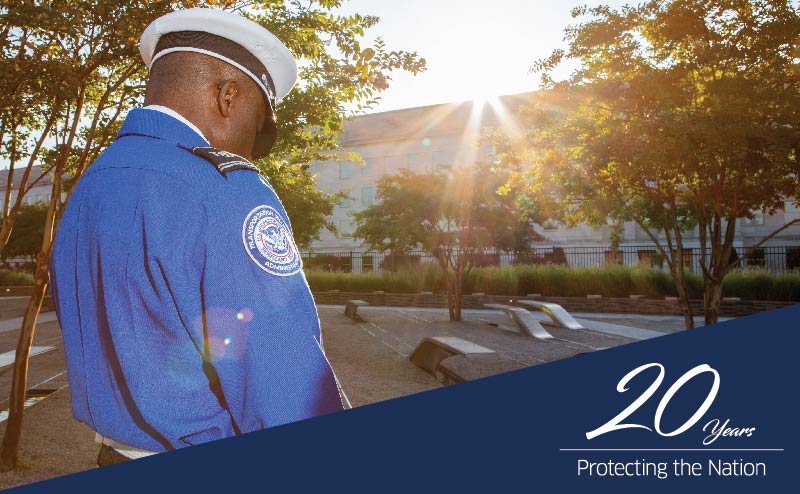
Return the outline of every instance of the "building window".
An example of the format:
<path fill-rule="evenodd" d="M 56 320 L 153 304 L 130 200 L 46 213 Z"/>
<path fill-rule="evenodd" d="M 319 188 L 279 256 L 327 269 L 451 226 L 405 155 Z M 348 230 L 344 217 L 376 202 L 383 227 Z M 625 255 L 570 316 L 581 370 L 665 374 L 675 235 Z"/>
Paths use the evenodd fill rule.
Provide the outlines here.
<path fill-rule="evenodd" d="M 350 220 L 342 220 L 339 224 L 339 233 L 342 238 L 351 238 L 355 230 L 355 225 L 354 221 Z"/>
<path fill-rule="evenodd" d="M 447 151 L 443 150 L 434 151 L 433 158 L 433 163 L 435 167 L 440 167 L 446 165 L 451 165 L 448 155 Z"/>
<path fill-rule="evenodd" d="M 744 261 L 747 268 L 748 267 L 752 267 L 765 268 L 765 250 L 759 247 L 753 250 L 752 254 Z M 750 251 L 747 248 L 746 251 Z"/>
<path fill-rule="evenodd" d="M 800 269 L 800 248 L 796 247 L 786 248 L 786 268 L 791 270 L 794 269 Z"/>
<path fill-rule="evenodd" d="M 404 167 L 402 165 L 403 160 L 401 156 L 391 156 L 386 158 L 386 174 L 393 174 L 399 172 L 400 169 Z"/>
<path fill-rule="evenodd" d="M 374 187 L 363 187 L 361 190 L 361 203 L 363 207 L 368 207 L 374 205 Z"/>
<path fill-rule="evenodd" d="M 787 201 L 785 205 L 784 214 L 784 222 L 788 223 L 795 220 L 800 218 L 800 208 L 797 203 L 798 202 L 793 202 Z"/>
<path fill-rule="evenodd" d="M 556 221 L 549 219 L 544 221 L 544 223 L 542 223 L 542 228 L 546 231 L 555 231 L 559 229 L 559 223 Z"/>
<path fill-rule="evenodd" d="M 637 255 L 639 262 L 648 266 L 659 269 L 663 268 L 664 260 L 664 256 L 658 252 L 654 250 L 637 250 Z"/>
<path fill-rule="evenodd" d="M 339 178 L 342 179 L 347 179 L 351 177 L 351 173 L 350 162 L 344 161 L 346 162 L 340 162 L 339 165 Z"/>
<path fill-rule="evenodd" d="M 343 197 L 341 200 L 340 206 L 343 208 L 349 208 L 351 205 L 351 201 L 350 197 Z M 342 191 L 348 194 L 349 196 L 349 191 Z"/>
<path fill-rule="evenodd" d="M 763 211 L 751 211 L 753 218 L 744 218 L 744 226 L 759 226 L 764 224 L 764 215 Z"/>
<path fill-rule="evenodd" d="M 361 258 L 362 262 L 362 266 L 361 271 L 364 272 L 370 272 L 374 271 L 374 257 L 370 255 L 362 255 Z"/>
<path fill-rule="evenodd" d="M 406 160 L 406 168 L 410 171 L 415 173 L 419 173 L 424 171 L 422 160 L 422 153 L 414 153 L 407 155 Z"/>
<path fill-rule="evenodd" d="M 365 163 L 361 170 L 361 176 L 371 176 L 376 174 L 378 166 L 378 158 L 364 158 Z"/>

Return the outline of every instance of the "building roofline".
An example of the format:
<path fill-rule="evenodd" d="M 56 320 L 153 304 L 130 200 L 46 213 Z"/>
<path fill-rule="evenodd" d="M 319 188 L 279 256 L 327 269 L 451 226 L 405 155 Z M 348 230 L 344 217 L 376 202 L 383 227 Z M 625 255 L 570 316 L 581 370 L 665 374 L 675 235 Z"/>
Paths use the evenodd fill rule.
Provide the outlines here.
<path fill-rule="evenodd" d="M 448 106 L 459 106 L 465 104 L 474 103 L 477 99 L 473 99 L 461 100 L 418 106 L 368 113 L 355 115 L 345 118 L 348 120 L 355 118 L 374 116 L 384 116 L 393 113 L 397 113 L 414 110 L 430 110 L 437 107 Z M 534 94 L 539 91 L 530 91 L 528 92 L 514 93 L 492 96 L 492 98 L 500 99 Z"/>

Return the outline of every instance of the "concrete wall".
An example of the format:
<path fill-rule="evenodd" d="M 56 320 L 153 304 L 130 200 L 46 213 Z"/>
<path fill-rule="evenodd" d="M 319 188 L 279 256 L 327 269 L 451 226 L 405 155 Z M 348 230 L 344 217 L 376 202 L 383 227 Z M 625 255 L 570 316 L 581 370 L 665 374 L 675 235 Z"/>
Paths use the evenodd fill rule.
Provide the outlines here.
<path fill-rule="evenodd" d="M 682 315 L 682 310 L 677 300 L 660 300 L 617 298 L 604 298 L 596 299 L 573 297 L 542 297 L 535 300 L 557 303 L 569 311 L 580 312 L 611 313 L 624 313 L 658 315 Z M 315 303 L 343 305 L 350 299 L 359 299 L 378 306 L 447 308 L 447 299 L 445 294 L 407 294 L 385 293 L 359 293 L 328 291 L 330 292 L 314 292 Z M 794 305 L 798 302 L 756 301 L 743 301 L 736 302 L 723 302 L 720 315 L 726 317 L 737 317 Z M 500 303 L 515 305 L 514 301 L 524 297 L 493 295 L 464 295 L 462 308 L 469 309 L 483 309 L 486 303 Z M 702 314 L 702 301 L 696 300 L 692 304 L 697 316 Z"/>

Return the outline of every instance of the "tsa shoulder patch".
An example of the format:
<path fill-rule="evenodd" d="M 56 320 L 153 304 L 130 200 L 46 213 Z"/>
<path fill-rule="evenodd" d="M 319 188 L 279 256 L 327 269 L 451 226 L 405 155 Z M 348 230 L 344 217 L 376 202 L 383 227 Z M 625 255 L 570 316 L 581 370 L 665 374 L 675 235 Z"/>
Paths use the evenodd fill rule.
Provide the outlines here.
<path fill-rule="evenodd" d="M 302 260 L 287 224 L 278 212 L 273 207 L 262 205 L 251 210 L 244 220 L 242 231 L 242 238 L 245 250 L 253 262 L 266 272 L 276 276 L 290 276 L 299 272 L 302 267 Z"/>
<path fill-rule="evenodd" d="M 259 171 L 256 166 L 244 158 L 235 154 L 224 151 L 211 147 L 193 147 L 192 153 L 203 158 L 212 163 L 224 177 L 228 172 L 236 170 L 242 170 Z"/>

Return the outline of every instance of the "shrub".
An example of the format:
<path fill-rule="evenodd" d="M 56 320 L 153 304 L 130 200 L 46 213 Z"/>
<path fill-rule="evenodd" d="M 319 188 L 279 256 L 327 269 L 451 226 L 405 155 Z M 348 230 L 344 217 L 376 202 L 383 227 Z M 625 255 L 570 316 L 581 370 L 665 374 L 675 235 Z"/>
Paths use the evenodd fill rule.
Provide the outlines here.
<path fill-rule="evenodd" d="M 350 256 L 341 256 L 335 255 L 321 254 L 302 260 L 306 269 L 311 269 L 332 272 L 347 272 L 351 271 L 352 264 L 352 260 Z"/>
<path fill-rule="evenodd" d="M 380 269 L 387 271 L 400 271 L 414 268 L 420 264 L 420 256 L 416 255 L 411 255 L 397 254 L 399 255 L 389 254 L 384 257 L 380 264 Z"/>
<path fill-rule="evenodd" d="M 396 293 L 417 293 L 421 291 L 437 291 L 441 289 L 441 277 L 438 273 L 438 266 L 430 264 L 424 264 L 416 269 L 400 271 L 396 273 L 385 272 L 381 273 L 352 273 L 330 272 L 315 270 L 307 270 L 305 274 L 312 291 L 325 291 L 336 290 L 368 293 L 379 290 Z"/>
<path fill-rule="evenodd" d="M 4 269 L 0 269 L 0 286 L 26 286 L 33 285 L 33 278 L 30 274 L 26 273 L 8 270 Z"/>
<path fill-rule="evenodd" d="M 723 296 L 738 297 L 743 299 L 760 300 L 795 301 L 800 301 L 800 272 L 796 271 L 777 274 L 773 274 L 759 269 L 745 269 L 732 272 L 725 279 L 723 286 Z"/>
<path fill-rule="evenodd" d="M 600 294 L 606 297 L 627 297 L 631 294 L 640 294 L 648 298 L 660 298 L 678 295 L 674 281 L 668 272 L 641 266 L 614 265 L 603 268 L 580 268 L 572 269 L 565 266 L 552 264 L 533 266 L 516 265 L 503 267 L 493 266 L 473 269 L 464 279 L 464 294 L 482 292 L 487 294 L 520 296 L 530 293 L 539 293 L 545 296 L 560 296 L 583 297 L 589 294 Z M 417 267 L 392 273 L 364 273 L 360 274 L 327 272 L 312 269 L 305 272 L 312 289 L 316 291 L 338 290 L 356 292 L 370 292 L 378 290 L 397 293 L 417 293 L 421 291 L 443 292 L 443 284 L 439 266 L 433 263 L 420 263 Z M 723 288 L 723 295 L 753 300 L 800 301 L 800 272 L 796 271 L 779 274 L 772 274 L 762 270 L 747 269 L 733 272 L 726 278 Z M 695 273 L 686 273 L 690 298 L 703 299 L 702 277 Z"/>

